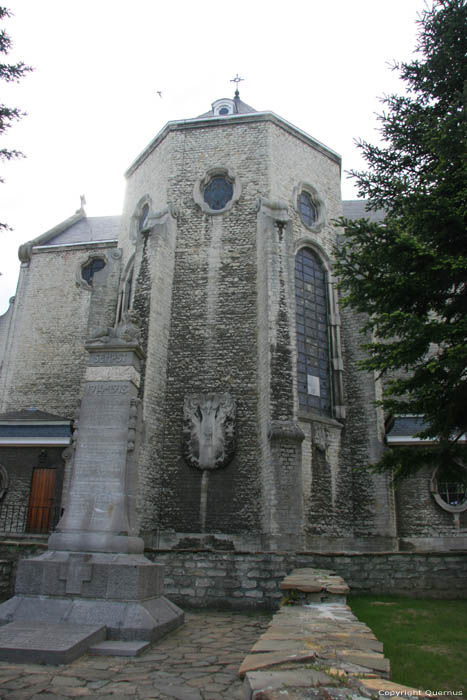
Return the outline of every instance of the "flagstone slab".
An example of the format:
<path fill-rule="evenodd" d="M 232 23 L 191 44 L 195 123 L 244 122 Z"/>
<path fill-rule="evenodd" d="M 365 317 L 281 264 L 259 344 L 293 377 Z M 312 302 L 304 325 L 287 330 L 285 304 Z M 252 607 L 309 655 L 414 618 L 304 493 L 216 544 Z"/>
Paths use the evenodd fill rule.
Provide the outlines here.
<path fill-rule="evenodd" d="M 360 680 L 360 684 L 364 689 L 373 693 L 376 693 L 394 697 L 408 697 L 413 698 L 428 697 L 432 697 L 433 693 L 430 694 L 423 691 L 380 678 L 368 678 Z"/>
<path fill-rule="evenodd" d="M 70 662 L 82 655 L 92 644 L 104 640 L 106 636 L 106 627 L 99 625 L 84 625 L 64 623 L 58 624 L 46 624 L 39 622 L 15 621 L 0 627 L 0 660 L 18 663 L 61 664 Z"/>
<path fill-rule="evenodd" d="M 305 670 L 299 669 L 295 671 L 283 671 L 279 673 L 271 671 L 262 671 L 250 672 L 245 675 L 244 684 L 244 688 L 251 693 L 267 688 L 272 690 L 277 689 L 284 689 L 289 687 L 298 688 L 312 688 L 320 685 L 332 683 L 332 677 L 326 673 L 321 671 L 309 669 Z"/>
<path fill-rule="evenodd" d="M 133 657 L 138 655 L 150 647 L 150 643 L 146 641 L 134 641 L 112 640 L 107 640 L 91 645 L 89 648 L 88 652 L 96 655 L 129 656 Z"/>
<path fill-rule="evenodd" d="M 382 654 L 367 652 L 363 652 L 350 649 L 343 649 L 337 651 L 337 656 L 344 661 L 389 674 L 390 672 L 390 662 Z"/>
<path fill-rule="evenodd" d="M 310 639 L 292 640 L 288 639 L 282 640 L 265 640 L 264 638 L 260 638 L 252 648 L 251 653 L 262 652 L 288 652 L 293 653 L 297 651 L 305 653 L 308 651 L 312 650 L 317 653 L 320 651 L 320 647 L 315 640 Z"/>
<path fill-rule="evenodd" d="M 241 678 L 249 671 L 255 671 L 260 669 L 287 663 L 295 663 L 313 661 L 316 657 L 316 653 L 311 650 L 307 650 L 300 652 L 270 652 L 250 654 L 244 660 L 241 665 L 238 673 Z"/>

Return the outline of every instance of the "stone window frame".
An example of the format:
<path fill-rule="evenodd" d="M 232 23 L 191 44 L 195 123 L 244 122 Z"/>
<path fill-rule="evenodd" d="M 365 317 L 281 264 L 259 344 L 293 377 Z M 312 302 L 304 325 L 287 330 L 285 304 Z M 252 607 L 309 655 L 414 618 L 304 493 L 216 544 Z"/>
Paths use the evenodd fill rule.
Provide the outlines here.
<path fill-rule="evenodd" d="M 222 117 L 231 115 L 235 113 L 235 104 L 234 100 L 227 98 L 222 98 L 212 103 L 213 115 Z M 225 114 L 221 114 L 221 109 L 226 109 L 229 111 Z"/>
<path fill-rule="evenodd" d="M 324 201 L 316 188 L 309 183 L 301 182 L 295 188 L 293 197 L 295 208 L 300 218 L 302 225 L 308 230 L 317 233 L 322 230 L 327 221 L 327 209 Z M 300 206 L 300 197 L 303 192 L 309 195 L 315 208 L 316 208 L 317 218 L 313 225 L 308 225 L 302 218 Z"/>
<path fill-rule="evenodd" d="M 430 491 L 436 503 L 444 510 L 453 514 L 454 518 L 461 513 L 467 510 L 467 497 L 462 504 L 454 505 L 448 504 L 440 495 L 438 487 L 438 473 L 442 466 L 437 466 L 432 473 L 430 481 Z M 454 460 L 456 465 L 467 472 L 467 467 L 459 460 Z"/>
<path fill-rule="evenodd" d="M 329 358 L 331 398 L 331 417 L 323 413 L 316 411 L 316 417 L 321 418 L 334 419 L 338 421 L 346 420 L 346 407 L 344 401 L 343 370 L 343 358 L 341 338 L 341 322 L 338 307 L 337 279 L 333 272 L 333 265 L 331 259 L 322 246 L 309 237 L 303 237 L 295 242 L 293 259 L 294 281 L 294 320 L 296 316 L 295 277 L 295 262 L 297 253 L 304 248 L 310 248 L 321 262 L 325 271 L 327 288 L 328 320 Z M 313 412 L 302 407 L 298 402 L 298 411 L 310 414 Z M 296 348 L 297 360 L 298 358 L 298 348 Z"/>
<path fill-rule="evenodd" d="M 76 272 L 76 285 L 87 291 L 93 291 L 94 285 L 88 283 L 82 276 L 83 269 L 93 261 L 99 259 L 104 260 L 105 266 L 97 272 L 104 275 L 103 276 L 100 281 L 103 282 L 107 276 L 109 269 L 109 261 L 107 255 L 99 250 L 98 250 L 88 253 L 87 257 L 79 263 Z"/>
<path fill-rule="evenodd" d="M 131 309 L 133 300 L 134 290 L 134 280 L 135 258 L 135 253 L 130 258 L 126 266 L 120 282 L 118 297 L 116 317 L 118 323 L 122 320 L 123 313 Z M 128 296 L 128 284 L 130 281 L 130 291 Z"/>
<path fill-rule="evenodd" d="M 240 198 L 242 189 L 240 180 L 236 174 L 231 168 L 221 166 L 217 166 L 207 170 L 204 175 L 196 180 L 193 191 L 193 198 L 203 212 L 213 216 L 221 215 L 229 211 Z M 212 209 L 204 199 L 204 189 L 214 177 L 220 177 L 224 177 L 230 181 L 233 187 L 233 191 L 232 198 L 229 200 L 224 208 L 217 210 Z"/>
<path fill-rule="evenodd" d="M 131 217 L 130 226 L 130 241 L 134 244 L 140 234 L 145 232 L 145 225 L 152 211 L 152 199 L 149 194 L 146 194 L 140 198 Z M 143 223 L 141 223 L 141 216 L 145 206 L 148 206 L 148 212 Z"/>

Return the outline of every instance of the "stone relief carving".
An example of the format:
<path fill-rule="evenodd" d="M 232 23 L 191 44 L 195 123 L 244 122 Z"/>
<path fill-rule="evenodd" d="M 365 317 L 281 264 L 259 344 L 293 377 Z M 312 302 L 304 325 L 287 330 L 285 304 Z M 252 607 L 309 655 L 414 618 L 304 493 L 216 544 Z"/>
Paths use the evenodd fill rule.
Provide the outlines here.
<path fill-rule="evenodd" d="M 123 313 L 121 321 L 116 327 L 97 328 L 91 331 L 88 344 L 110 344 L 112 345 L 135 344 L 139 343 L 140 337 L 140 319 L 137 313 L 133 310 L 129 310 Z"/>
<path fill-rule="evenodd" d="M 130 452 L 134 451 L 136 442 L 138 419 L 138 411 L 141 404 L 141 399 L 137 398 L 132 398 L 130 404 L 129 419 L 128 428 L 127 451 Z"/>
<path fill-rule="evenodd" d="M 236 401 L 229 393 L 204 393 L 185 396 L 182 447 L 183 455 L 188 464 L 201 470 L 211 470 L 226 466 L 231 460 L 234 454 L 236 446 Z"/>
<path fill-rule="evenodd" d="M 301 442 L 305 439 L 305 436 L 299 425 L 292 420 L 276 420 L 271 422 L 269 427 L 268 436 L 271 441 L 276 440 L 291 440 Z"/>

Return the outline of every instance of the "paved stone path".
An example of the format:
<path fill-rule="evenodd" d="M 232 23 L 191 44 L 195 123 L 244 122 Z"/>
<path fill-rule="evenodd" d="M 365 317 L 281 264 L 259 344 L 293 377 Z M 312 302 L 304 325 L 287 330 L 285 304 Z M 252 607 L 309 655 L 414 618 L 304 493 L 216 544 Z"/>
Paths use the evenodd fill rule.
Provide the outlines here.
<path fill-rule="evenodd" d="M 0 661 L 0 700 L 56 700 L 82 697 L 115 700 L 131 699 L 178 700 L 242 700 L 242 683 L 238 677 L 238 668 L 250 649 L 269 624 L 269 616 L 260 613 L 255 616 L 237 613 L 204 611 L 185 613 L 186 625 L 160 641 L 137 658 L 86 655 L 70 664 L 56 667 L 33 664 L 13 664 Z"/>

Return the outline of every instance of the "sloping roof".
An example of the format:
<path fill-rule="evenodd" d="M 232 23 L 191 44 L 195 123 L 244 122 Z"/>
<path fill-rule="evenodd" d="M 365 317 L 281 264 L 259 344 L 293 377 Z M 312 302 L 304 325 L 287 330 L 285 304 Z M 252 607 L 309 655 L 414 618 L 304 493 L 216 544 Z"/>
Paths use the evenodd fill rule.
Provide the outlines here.
<path fill-rule="evenodd" d="M 42 244 L 50 245 L 58 245 L 71 244 L 85 242 L 93 242 L 113 240 L 117 240 L 118 238 L 121 216 L 103 216 L 99 217 L 84 217 Z"/>
<path fill-rule="evenodd" d="M 70 419 L 66 417 L 60 416 L 39 410 L 33 407 L 0 414 L 0 424 L 7 422 L 20 422 L 24 421 L 45 422 L 49 423 L 52 422 L 65 422 L 69 423 Z"/>
<path fill-rule="evenodd" d="M 107 241 L 117 242 L 120 223 L 120 216 L 93 217 L 87 217 L 84 209 L 80 208 L 75 214 L 43 234 L 19 246 L 18 257 L 22 263 L 27 263 L 31 260 L 32 249 L 47 246 L 70 245 L 84 243 L 97 243 Z"/>
<path fill-rule="evenodd" d="M 374 211 L 374 210 L 366 210 L 366 200 L 348 200 L 343 202 L 344 217 L 352 220 L 366 218 L 372 221 L 382 221 L 385 217 L 385 213 L 382 209 Z"/>
<path fill-rule="evenodd" d="M 65 446 L 69 444 L 71 439 L 71 423 L 69 419 L 32 408 L 0 414 L 0 445 L 9 446 L 38 446 L 42 445 L 57 446 Z"/>
<path fill-rule="evenodd" d="M 235 114 L 245 114 L 258 112 L 254 108 L 243 102 L 239 97 L 235 97 L 233 101 L 235 105 Z M 212 108 L 211 110 L 198 116 L 197 118 L 207 118 L 216 116 Z"/>

